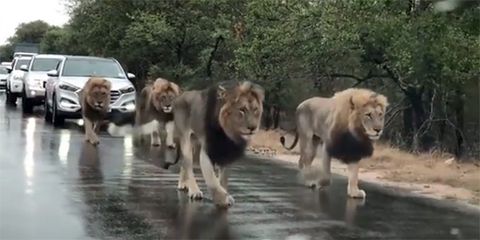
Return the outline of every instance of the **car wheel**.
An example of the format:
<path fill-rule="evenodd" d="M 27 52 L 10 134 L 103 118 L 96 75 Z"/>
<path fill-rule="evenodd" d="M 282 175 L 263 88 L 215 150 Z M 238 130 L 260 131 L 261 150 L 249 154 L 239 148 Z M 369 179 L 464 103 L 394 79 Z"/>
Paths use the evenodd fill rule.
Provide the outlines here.
<path fill-rule="evenodd" d="M 47 122 L 51 122 L 52 120 L 52 111 L 51 113 L 48 103 L 46 95 L 45 98 L 45 102 L 44 106 L 45 105 L 44 109 L 45 113 L 44 115 L 46 123 Z"/>
<path fill-rule="evenodd" d="M 53 108 L 52 113 L 52 122 L 55 127 L 57 127 L 63 125 L 64 123 L 65 118 L 64 118 L 58 114 L 57 105 L 55 98 L 55 96 L 53 96 L 52 107 Z"/>
<path fill-rule="evenodd" d="M 6 103 L 9 105 L 15 105 L 16 103 L 16 96 L 10 92 L 10 90 L 7 86 L 6 93 Z"/>
<path fill-rule="evenodd" d="M 23 89 L 22 96 L 22 109 L 23 113 L 32 113 L 33 111 L 33 104 L 31 100 L 27 97 L 25 90 L 24 91 Z M 25 87 L 23 88 L 25 89 Z"/>

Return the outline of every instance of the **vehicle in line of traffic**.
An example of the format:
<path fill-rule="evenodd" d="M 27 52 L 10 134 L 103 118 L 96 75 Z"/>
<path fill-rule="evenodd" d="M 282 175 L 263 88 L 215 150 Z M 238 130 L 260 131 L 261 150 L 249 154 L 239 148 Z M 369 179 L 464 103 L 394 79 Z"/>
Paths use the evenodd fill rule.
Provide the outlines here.
<path fill-rule="evenodd" d="M 32 57 L 36 55 L 37 55 L 37 53 L 27 52 L 15 52 L 13 56 L 14 59 L 18 57 Z"/>
<path fill-rule="evenodd" d="M 45 95 L 45 85 L 48 78 L 47 72 L 51 70 L 56 70 L 61 62 L 65 57 L 61 55 L 40 54 L 32 57 L 29 65 L 24 65 L 20 66 L 20 69 L 25 72 L 23 79 L 23 84 L 21 96 L 22 102 L 22 110 L 24 113 L 28 113 L 32 112 L 34 106 L 41 105 L 44 103 Z"/>
<path fill-rule="evenodd" d="M 133 119 L 135 111 L 135 101 L 136 91 L 130 80 L 135 78 L 135 75 L 125 72 L 120 64 L 114 58 L 107 58 L 84 56 L 66 56 L 60 63 L 58 69 L 49 71 L 45 91 L 45 119 L 50 122 L 55 126 L 62 125 L 65 119 L 76 119 L 81 118 L 80 94 L 86 82 L 92 77 L 101 77 L 111 82 L 112 85 L 109 118 Z"/>
<path fill-rule="evenodd" d="M 8 62 L 4 61 L 6 62 L 2 62 L 1 61 L 0 66 L 9 67 L 12 65 L 12 62 Z"/>
<path fill-rule="evenodd" d="M 19 68 L 23 65 L 27 66 L 29 65 L 32 57 L 18 57 L 13 59 L 11 67 L 6 67 L 9 74 L 6 81 L 6 103 L 12 105 L 16 104 L 16 100 L 21 94 L 23 90 L 23 79 L 25 72 Z"/>
<path fill-rule="evenodd" d="M 9 74 L 8 75 L 8 70 L 6 66 L 4 66 L 0 65 L 0 90 L 5 90 L 6 88 L 6 81 Z"/>

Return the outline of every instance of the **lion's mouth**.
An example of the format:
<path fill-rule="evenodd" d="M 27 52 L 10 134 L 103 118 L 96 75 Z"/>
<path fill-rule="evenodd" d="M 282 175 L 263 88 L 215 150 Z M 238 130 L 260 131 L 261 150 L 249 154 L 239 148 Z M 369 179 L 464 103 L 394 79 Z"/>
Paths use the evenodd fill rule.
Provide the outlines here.
<path fill-rule="evenodd" d="M 172 107 L 171 106 L 167 106 L 162 108 L 165 113 L 169 113 L 172 112 Z"/>

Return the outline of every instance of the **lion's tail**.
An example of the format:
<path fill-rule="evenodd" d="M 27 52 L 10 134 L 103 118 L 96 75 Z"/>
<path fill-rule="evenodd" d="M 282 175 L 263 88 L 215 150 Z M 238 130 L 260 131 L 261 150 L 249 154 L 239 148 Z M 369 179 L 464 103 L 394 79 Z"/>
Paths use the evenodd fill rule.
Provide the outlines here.
<path fill-rule="evenodd" d="M 159 122 L 155 120 L 148 123 L 141 125 L 137 126 L 133 126 L 129 124 L 121 126 L 117 125 L 113 123 L 109 123 L 109 126 L 107 130 L 110 135 L 113 136 L 124 136 L 132 134 L 145 135 L 150 134 L 155 131 L 157 131 L 159 127 Z"/>
<path fill-rule="evenodd" d="M 280 139 L 280 143 L 281 141 L 282 146 L 288 150 L 292 150 L 297 144 L 298 142 L 299 136 L 297 131 L 295 131 L 295 138 L 291 146 L 289 147 L 286 146 L 285 140 L 285 136 L 281 136 Z"/>

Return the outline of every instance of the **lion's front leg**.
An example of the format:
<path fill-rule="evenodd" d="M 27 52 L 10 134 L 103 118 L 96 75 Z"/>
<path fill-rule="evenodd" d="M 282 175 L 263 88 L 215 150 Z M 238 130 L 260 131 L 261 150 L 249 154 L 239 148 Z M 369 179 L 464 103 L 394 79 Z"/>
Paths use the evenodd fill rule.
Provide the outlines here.
<path fill-rule="evenodd" d="M 99 143 L 99 140 L 97 135 L 94 130 L 94 126 L 93 122 L 89 119 L 85 117 L 83 118 L 84 120 L 85 136 L 85 140 L 95 146 L 96 145 Z"/>
<path fill-rule="evenodd" d="M 165 126 L 166 136 L 166 140 L 165 140 L 167 148 L 171 149 L 175 149 L 174 136 L 174 127 L 175 129 L 174 122 L 172 121 L 168 121 Z"/>
<path fill-rule="evenodd" d="M 358 188 L 358 180 L 359 164 L 357 161 L 356 163 L 352 163 L 348 164 L 348 182 L 347 193 L 349 197 L 356 198 L 364 198 L 367 196 L 366 195 L 365 191 Z"/>
<path fill-rule="evenodd" d="M 154 146 L 160 146 L 160 134 L 158 130 L 151 132 L 151 145 Z"/>
<path fill-rule="evenodd" d="M 200 154 L 200 163 L 201 169 L 205 182 L 211 193 L 215 204 L 220 207 L 228 207 L 234 205 L 234 200 L 232 196 L 228 194 L 228 193 L 225 189 L 221 184 L 215 173 L 214 167 L 210 159 L 202 147 Z"/>
<path fill-rule="evenodd" d="M 190 140 L 190 136 L 188 135 L 183 136 L 180 142 L 180 148 L 182 156 L 182 163 L 178 185 L 179 188 L 188 188 L 188 196 L 192 199 L 203 199 L 203 194 L 200 190 L 196 181 L 193 171 L 193 162 L 192 157 L 193 157 L 191 144 Z"/>
<path fill-rule="evenodd" d="M 322 164 L 322 172 L 319 183 L 321 187 L 329 186 L 331 182 L 331 157 L 328 152 L 326 144 L 324 143 L 322 146 L 322 154 L 321 158 Z"/>

